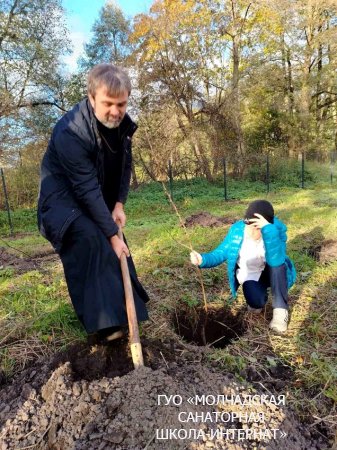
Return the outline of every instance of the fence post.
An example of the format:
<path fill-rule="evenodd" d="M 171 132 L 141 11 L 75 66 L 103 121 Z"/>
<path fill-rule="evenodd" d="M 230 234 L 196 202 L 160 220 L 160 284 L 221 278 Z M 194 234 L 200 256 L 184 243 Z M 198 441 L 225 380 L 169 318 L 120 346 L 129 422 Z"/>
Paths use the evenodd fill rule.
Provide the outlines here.
<path fill-rule="evenodd" d="M 227 171 L 226 162 L 226 158 L 224 158 L 223 161 L 224 177 L 224 196 L 226 202 L 228 200 L 227 193 Z"/>
<path fill-rule="evenodd" d="M 333 161 L 334 163 L 333 158 L 334 160 L 333 156 L 333 152 L 330 152 L 330 177 L 331 187 L 333 184 Z"/>
<path fill-rule="evenodd" d="M 10 229 L 10 234 L 12 237 L 14 233 L 13 231 L 13 227 L 10 210 L 6 185 L 5 181 L 4 172 L 2 168 L 0 168 L 1 177 L 2 179 L 3 189 L 5 200 L 5 204 L 8 216 L 8 220 Z"/>
<path fill-rule="evenodd" d="M 169 181 L 170 193 L 172 201 L 173 201 L 173 181 L 172 166 L 171 157 L 169 160 Z"/>
<path fill-rule="evenodd" d="M 266 158 L 266 179 L 267 189 L 267 193 L 269 193 L 270 189 L 270 174 L 269 157 L 269 153 L 267 153 Z"/>
<path fill-rule="evenodd" d="M 304 189 L 304 151 L 302 152 L 301 165 L 301 188 Z"/>

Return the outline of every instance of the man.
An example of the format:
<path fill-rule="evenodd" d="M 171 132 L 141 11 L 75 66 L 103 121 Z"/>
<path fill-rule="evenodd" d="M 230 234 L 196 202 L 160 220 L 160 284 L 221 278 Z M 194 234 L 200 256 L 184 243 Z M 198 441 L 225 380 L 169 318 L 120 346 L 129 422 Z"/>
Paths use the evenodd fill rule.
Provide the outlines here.
<path fill-rule="evenodd" d="M 138 280 L 134 266 L 126 243 L 117 237 L 118 225 L 125 226 L 126 220 L 124 208 L 128 193 L 131 174 L 131 139 L 137 127 L 126 112 L 131 86 L 130 79 L 124 70 L 109 64 L 99 64 L 88 73 L 88 96 L 60 119 L 54 129 L 41 165 L 41 180 L 38 207 L 38 222 L 41 233 L 51 242 L 61 259 L 70 296 L 77 315 L 89 334 L 96 333 L 104 340 L 111 340 L 121 336 L 120 327 L 128 324 L 124 299 L 124 291 L 119 259 L 122 253 L 127 254 L 138 320 L 142 321 L 148 318 L 147 312 L 144 302 L 148 301 L 148 296 Z"/>

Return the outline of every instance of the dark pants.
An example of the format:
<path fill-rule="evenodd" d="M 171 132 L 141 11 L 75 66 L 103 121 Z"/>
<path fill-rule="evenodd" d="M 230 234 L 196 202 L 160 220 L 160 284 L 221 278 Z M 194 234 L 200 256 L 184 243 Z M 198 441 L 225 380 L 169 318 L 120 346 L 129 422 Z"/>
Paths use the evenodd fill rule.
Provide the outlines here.
<path fill-rule="evenodd" d="M 243 283 L 243 291 L 247 304 L 253 308 L 262 308 L 267 303 L 268 297 L 267 290 L 270 286 L 272 295 L 272 308 L 281 308 L 288 309 L 288 294 L 287 281 L 286 268 L 285 264 L 276 267 L 272 267 L 267 264 L 258 281 L 250 280 Z"/>
<path fill-rule="evenodd" d="M 113 250 L 110 242 L 95 223 L 83 214 L 72 223 L 65 234 L 62 248 L 60 254 L 70 297 L 77 315 L 89 334 L 109 327 L 128 325 L 122 276 L 119 259 Z M 148 301 L 148 295 L 141 285 L 137 277 L 135 267 L 130 255 L 128 262 L 138 321 L 148 320 L 147 310 L 144 302 Z"/>

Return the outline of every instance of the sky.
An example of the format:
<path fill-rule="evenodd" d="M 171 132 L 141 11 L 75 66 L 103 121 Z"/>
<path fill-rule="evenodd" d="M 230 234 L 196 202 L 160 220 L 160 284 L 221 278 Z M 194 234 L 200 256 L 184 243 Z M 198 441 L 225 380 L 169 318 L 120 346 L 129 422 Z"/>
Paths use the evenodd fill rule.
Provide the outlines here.
<path fill-rule="evenodd" d="M 83 44 L 89 41 L 91 36 L 90 32 L 94 23 L 98 18 L 100 9 L 104 6 L 107 0 L 62 0 L 62 3 L 66 11 L 66 18 L 72 44 L 73 48 L 73 53 L 64 57 L 65 64 L 70 72 L 76 71 L 76 62 L 83 50 Z M 135 15 L 144 12 L 148 12 L 153 0 L 115 0 L 115 2 L 122 10 L 127 18 L 131 18 Z"/>

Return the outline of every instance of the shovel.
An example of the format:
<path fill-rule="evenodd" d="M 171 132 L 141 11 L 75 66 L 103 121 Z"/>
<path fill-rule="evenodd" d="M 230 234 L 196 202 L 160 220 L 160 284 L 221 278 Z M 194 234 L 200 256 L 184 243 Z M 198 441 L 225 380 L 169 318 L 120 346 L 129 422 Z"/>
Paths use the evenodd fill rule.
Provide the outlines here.
<path fill-rule="evenodd" d="M 123 281 L 124 286 L 126 307 L 128 320 L 129 332 L 129 340 L 134 368 L 137 369 L 144 366 L 143 356 L 142 351 L 139 335 L 139 330 L 135 306 L 132 287 L 128 265 L 127 260 L 125 253 L 122 253 L 120 258 Z M 120 226 L 119 228 L 118 236 L 123 242 L 123 234 Z"/>

